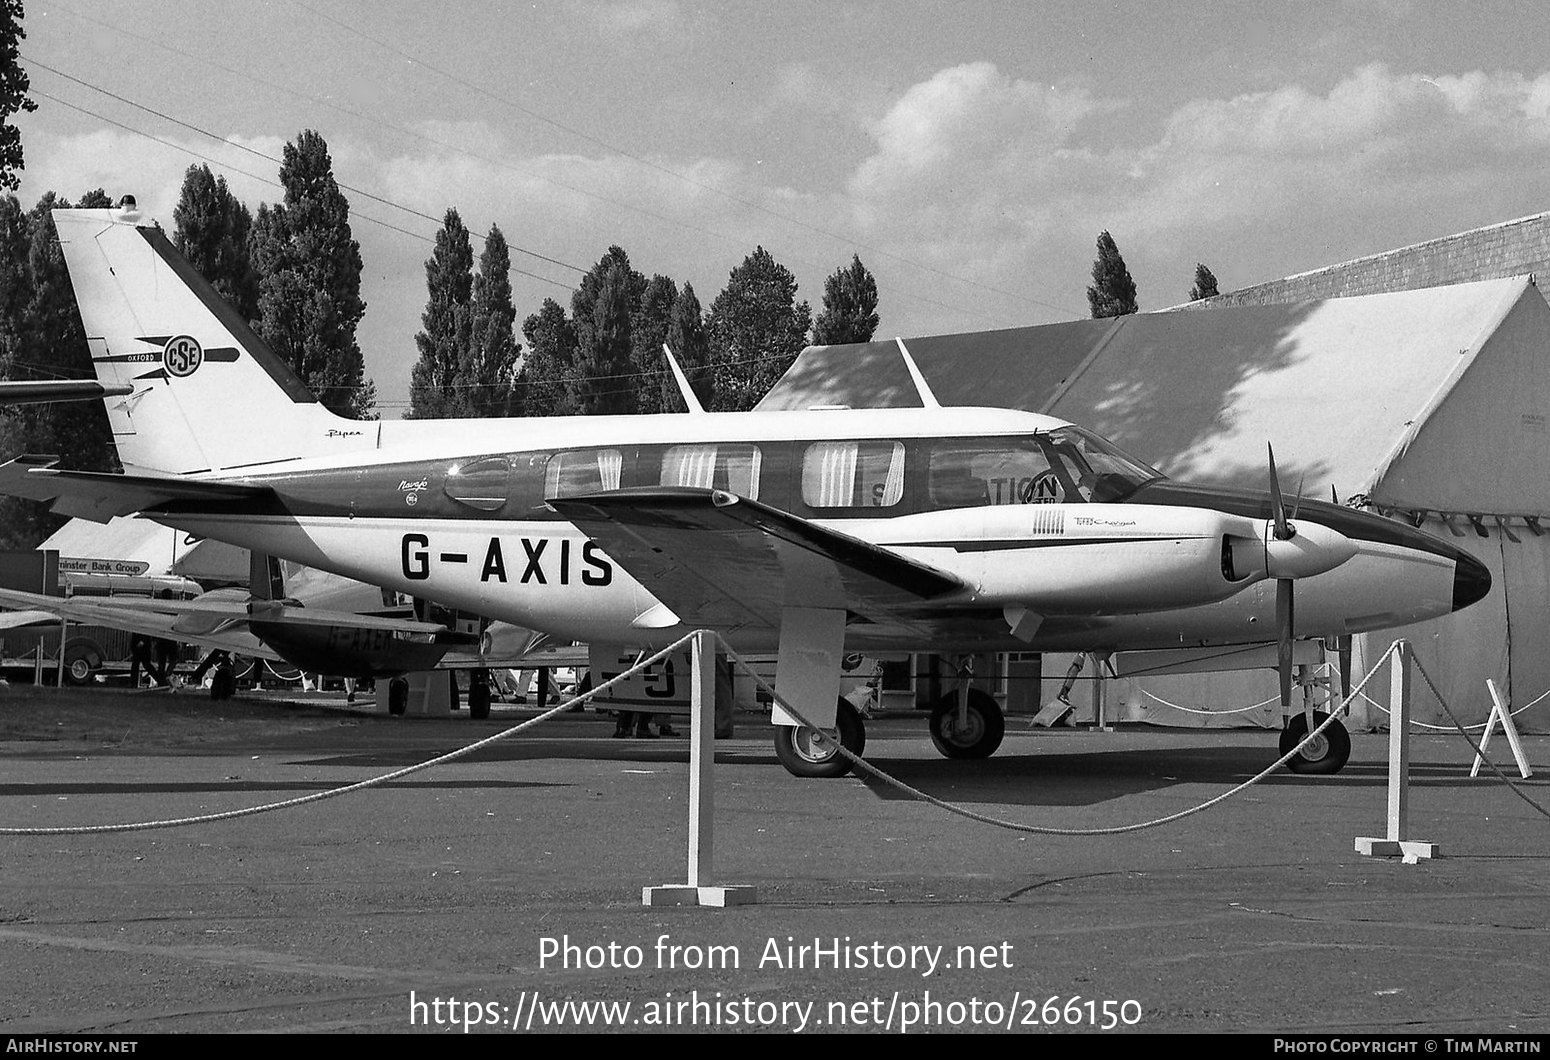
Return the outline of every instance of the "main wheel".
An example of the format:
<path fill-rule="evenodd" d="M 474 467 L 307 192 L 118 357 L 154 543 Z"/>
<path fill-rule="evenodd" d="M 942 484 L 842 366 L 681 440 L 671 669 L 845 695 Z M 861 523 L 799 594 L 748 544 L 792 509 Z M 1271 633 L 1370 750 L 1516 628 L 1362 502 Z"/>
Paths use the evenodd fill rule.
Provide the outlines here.
<path fill-rule="evenodd" d="M 1287 766 L 1293 773 L 1313 775 L 1332 775 L 1339 772 L 1349 759 L 1351 745 L 1349 733 L 1340 721 L 1336 720 L 1326 728 L 1297 755 L 1288 761 Z M 1306 713 L 1299 712 L 1290 716 L 1279 738 L 1279 750 L 1282 757 L 1294 749 L 1309 733 Z M 1314 728 L 1318 728 L 1329 717 L 1324 712 L 1314 712 Z"/>
<path fill-rule="evenodd" d="M 795 726 L 776 726 L 775 752 L 782 765 L 793 775 L 805 778 L 832 778 L 844 776 L 851 770 L 851 762 L 838 751 L 836 743 L 854 755 L 861 756 L 865 746 L 865 729 L 859 714 L 849 702 L 842 698 L 837 703 L 836 729 L 824 730 Z"/>
<path fill-rule="evenodd" d="M 978 689 L 969 689 L 966 716 L 960 719 L 956 694 L 950 694 L 939 701 L 932 713 L 930 727 L 932 740 L 939 752 L 947 758 L 974 759 L 989 757 L 1000 745 L 1004 736 L 1005 717 L 993 697 Z"/>
<path fill-rule="evenodd" d="M 67 682 L 74 685 L 86 685 L 92 682 L 96 672 L 103 662 L 99 652 L 87 645 L 73 645 L 66 649 L 65 660 L 65 673 Z"/>

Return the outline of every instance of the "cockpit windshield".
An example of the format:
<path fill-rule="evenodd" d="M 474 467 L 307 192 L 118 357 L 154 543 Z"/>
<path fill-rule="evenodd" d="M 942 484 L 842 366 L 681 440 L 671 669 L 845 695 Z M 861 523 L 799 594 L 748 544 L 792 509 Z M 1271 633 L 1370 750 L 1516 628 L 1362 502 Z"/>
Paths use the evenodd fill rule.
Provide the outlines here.
<path fill-rule="evenodd" d="M 1095 503 L 1121 503 L 1146 483 L 1163 477 L 1160 472 L 1130 457 L 1104 439 L 1080 427 L 1068 426 L 1035 436 L 1050 462 L 1051 471 L 1062 480 L 1064 494 Z"/>

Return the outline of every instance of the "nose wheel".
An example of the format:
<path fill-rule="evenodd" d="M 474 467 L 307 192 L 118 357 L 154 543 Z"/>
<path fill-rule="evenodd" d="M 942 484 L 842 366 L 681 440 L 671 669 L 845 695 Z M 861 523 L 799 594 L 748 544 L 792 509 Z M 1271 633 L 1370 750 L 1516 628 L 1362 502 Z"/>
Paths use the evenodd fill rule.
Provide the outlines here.
<path fill-rule="evenodd" d="M 1349 759 L 1351 748 L 1350 736 L 1343 724 L 1336 719 L 1286 764 L 1293 772 L 1306 775 L 1332 775 L 1339 772 Z M 1293 750 L 1307 735 L 1309 731 L 1306 712 L 1300 712 L 1290 716 L 1280 736 L 1279 749 L 1282 756 Z M 1314 728 L 1323 725 L 1330 715 L 1322 712 L 1313 712 Z"/>

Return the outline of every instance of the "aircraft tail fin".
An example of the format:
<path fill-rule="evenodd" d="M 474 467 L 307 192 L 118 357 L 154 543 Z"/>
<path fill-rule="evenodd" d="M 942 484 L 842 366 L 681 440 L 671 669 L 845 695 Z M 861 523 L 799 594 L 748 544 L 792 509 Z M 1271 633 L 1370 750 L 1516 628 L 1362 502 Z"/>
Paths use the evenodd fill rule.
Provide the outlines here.
<path fill-rule="evenodd" d="M 55 210 L 53 214 L 99 382 L 111 386 L 133 385 L 130 395 L 104 398 L 119 455 L 126 468 L 175 474 L 222 471 L 376 445 L 378 425 L 338 417 L 324 407 L 282 360 L 171 244 L 159 227 L 147 222 L 128 200 L 118 209 Z"/>
<path fill-rule="evenodd" d="M 280 559 L 254 549 L 250 554 L 249 592 L 252 599 L 258 601 L 274 601 L 286 599 L 285 581 Z"/>

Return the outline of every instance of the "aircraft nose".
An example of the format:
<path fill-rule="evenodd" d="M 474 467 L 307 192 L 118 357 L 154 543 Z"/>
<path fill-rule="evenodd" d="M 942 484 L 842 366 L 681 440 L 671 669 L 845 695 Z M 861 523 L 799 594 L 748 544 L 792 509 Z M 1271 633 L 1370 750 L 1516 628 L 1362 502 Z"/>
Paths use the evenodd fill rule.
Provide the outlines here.
<path fill-rule="evenodd" d="M 1471 556 L 1461 552 L 1457 556 L 1453 595 L 1453 610 L 1457 611 L 1483 598 L 1490 590 L 1492 583 L 1490 572 L 1482 563 Z"/>

